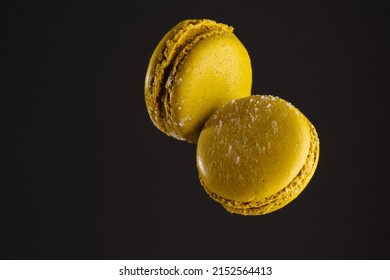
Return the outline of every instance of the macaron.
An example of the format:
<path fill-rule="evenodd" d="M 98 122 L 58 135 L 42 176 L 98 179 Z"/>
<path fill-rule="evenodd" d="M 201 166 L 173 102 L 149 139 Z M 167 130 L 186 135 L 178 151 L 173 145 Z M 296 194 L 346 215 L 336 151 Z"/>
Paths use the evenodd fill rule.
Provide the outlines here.
<path fill-rule="evenodd" d="M 272 212 L 285 206 L 296 198 L 305 188 L 311 179 L 316 169 L 319 158 L 319 140 L 318 135 L 314 127 L 302 113 L 290 103 L 278 97 L 267 95 L 254 95 L 230 101 L 215 112 L 206 123 L 199 137 L 196 154 L 196 160 L 200 181 L 207 193 L 224 207 L 228 212 L 244 215 L 260 215 Z"/>
<path fill-rule="evenodd" d="M 145 80 L 145 101 L 148 113 L 155 126 L 164 133 L 177 139 L 193 143 L 197 143 L 201 131 L 205 123 L 214 112 L 220 107 L 231 100 L 251 95 L 252 75 L 251 62 L 247 51 L 241 42 L 233 33 L 233 27 L 207 19 L 196 19 L 194 20 L 184 20 L 171 29 L 161 40 L 152 54 L 147 70 Z"/>

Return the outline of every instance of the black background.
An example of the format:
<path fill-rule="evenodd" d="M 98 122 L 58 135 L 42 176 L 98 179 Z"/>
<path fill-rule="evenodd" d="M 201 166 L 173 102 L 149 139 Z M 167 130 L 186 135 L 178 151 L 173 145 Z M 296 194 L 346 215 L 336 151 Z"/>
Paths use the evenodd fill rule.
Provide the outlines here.
<path fill-rule="evenodd" d="M 1 144 L 0 195 L 1 241 L 0 258 L 7 259 L 374 259 L 390 259 L 389 202 L 389 142 L 386 138 L 389 131 L 389 34 L 386 28 L 390 12 L 386 6 L 374 1 L 298 1 L 162 1 L 155 3 L 143 0 L 84 4 L 80 3 L 44 4 L 34 1 L 16 4 L 3 10 L 2 33 Z M 230 214 L 208 197 L 198 181 L 195 160 L 196 146 L 167 137 L 154 127 L 147 114 L 143 97 L 144 78 L 151 53 L 164 34 L 180 21 L 189 18 L 208 18 L 231 25 L 251 56 L 253 72 L 253 92 L 277 95 L 291 102 L 305 114 L 317 128 L 321 143 L 320 162 L 314 177 L 304 192 L 293 202 L 281 210 L 265 216 L 247 217 Z"/>

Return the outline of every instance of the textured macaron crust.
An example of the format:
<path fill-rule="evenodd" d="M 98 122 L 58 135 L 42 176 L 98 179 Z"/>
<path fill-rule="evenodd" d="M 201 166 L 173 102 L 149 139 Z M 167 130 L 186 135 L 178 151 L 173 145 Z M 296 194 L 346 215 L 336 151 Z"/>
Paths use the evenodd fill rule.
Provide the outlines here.
<path fill-rule="evenodd" d="M 203 19 L 201 20 L 184 20 L 169 31 L 160 42 L 154 51 L 149 63 L 145 79 L 145 101 L 150 118 L 158 129 L 170 136 L 193 143 L 197 143 L 199 135 L 205 123 L 212 114 L 220 107 L 231 100 L 250 95 L 252 80 L 252 70 L 249 56 L 244 46 L 233 33 L 233 27 L 210 20 Z"/>
<path fill-rule="evenodd" d="M 301 112 L 288 102 L 277 97 L 265 95 L 255 95 L 234 100 L 223 106 L 213 114 L 207 122 L 198 140 L 196 159 L 200 180 L 206 191 L 212 198 L 220 203 L 230 212 L 245 215 L 261 215 L 280 209 L 297 197 L 306 186 L 314 174 L 319 158 L 319 140 L 315 128 Z"/>

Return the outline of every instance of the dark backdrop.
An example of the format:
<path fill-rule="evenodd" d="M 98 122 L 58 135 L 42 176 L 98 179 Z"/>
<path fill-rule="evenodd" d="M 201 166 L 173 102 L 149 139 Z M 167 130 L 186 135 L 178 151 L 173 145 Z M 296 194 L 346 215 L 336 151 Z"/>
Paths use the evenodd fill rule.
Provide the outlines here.
<path fill-rule="evenodd" d="M 80 3 L 46 4 L 33 1 L 3 9 L 1 63 L 3 68 L 1 92 L 0 218 L 2 242 L 0 252 L 1 259 L 300 259 L 390 259 L 389 200 L 389 142 L 386 138 L 389 131 L 389 34 L 385 27 L 389 22 L 389 8 L 375 1 L 311 1 L 292 3 L 297 1 L 162 1 L 158 3 L 147 1 L 124 1 L 85 5 Z M 281 210 L 265 216 L 247 217 L 230 214 L 208 197 L 198 181 L 195 160 L 196 146 L 167 137 L 154 127 L 147 114 L 143 97 L 144 77 L 151 53 L 164 34 L 178 22 L 188 18 L 207 18 L 232 25 L 251 56 L 253 71 L 253 92 L 277 95 L 291 102 L 303 112 L 317 128 L 321 142 L 321 154 L 317 172 L 305 191 L 293 202 Z"/>

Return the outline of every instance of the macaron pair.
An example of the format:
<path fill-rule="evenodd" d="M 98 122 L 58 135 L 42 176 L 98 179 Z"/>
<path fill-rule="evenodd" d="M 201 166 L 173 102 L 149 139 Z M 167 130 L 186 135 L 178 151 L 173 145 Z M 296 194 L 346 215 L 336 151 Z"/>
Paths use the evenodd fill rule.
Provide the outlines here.
<path fill-rule="evenodd" d="M 233 33 L 233 28 L 227 25 L 204 19 L 198 20 L 184 20 L 171 29 L 160 41 L 153 53 L 147 69 L 145 81 L 145 100 L 149 116 L 157 128 L 169 136 L 195 144 L 206 121 L 217 109 L 230 100 L 251 95 L 252 71 L 250 59 L 247 51 L 243 45 Z"/>
<path fill-rule="evenodd" d="M 319 140 L 315 128 L 301 112 L 287 101 L 277 97 L 266 95 L 251 95 L 252 73 L 249 55 L 245 48 L 234 34 L 232 27 L 210 20 L 184 20 L 169 31 L 160 42 L 154 51 L 149 63 L 145 80 L 145 101 L 149 115 L 156 127 L 169 136 L 192 143 L 197 143 L 196 163 L 201 183 L 208 194 L 230 212 L 243 215 L 259 215 L 272 212 L 285 206 L 299 195 L 307 185 L 315 172 L 319 156 Z"/>

